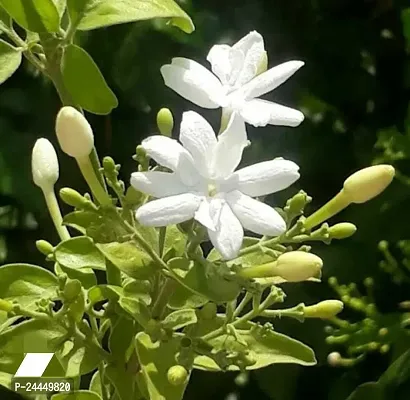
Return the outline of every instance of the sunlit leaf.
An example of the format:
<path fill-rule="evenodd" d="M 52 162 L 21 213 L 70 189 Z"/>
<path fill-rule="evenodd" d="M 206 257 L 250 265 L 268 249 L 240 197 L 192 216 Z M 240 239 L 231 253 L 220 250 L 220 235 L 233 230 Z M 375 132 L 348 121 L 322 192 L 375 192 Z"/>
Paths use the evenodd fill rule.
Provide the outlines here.
<path fill-rule="evenodd" d="M 59 32 L 60 17 L 56 6 L 52 0 L 0 0 L 0 4 L 19 25 L 28 30 L 35 32 Z"/>
<path fill-rule="evenodd" d="M 172 24 L 178 27 L 187 33 L 191 33 L 194 29 L 192 21 L 186 13 L 172 0 L 117 0 L 113 2 L 110 0 L 68 0 L 68 7 L 72 20 L 79 24 L 79 29 L 86 30 L 94 29 L 106 26 L 155 18 L 171 18 Z"/>
<path fill-rule="evenodd" d="M 22 51 L 15 48 L 6 42 L 0 39 L 0 84 L 10 78 L 20 65 L 22 60 Z M 1 31 L 1 25 L 0 28 Z"/>
<path fill-rule="evenodd" d="M 87 111 L 97 114 L 109 114 L 112 110 L 118 106 L 118 101 L 115 95 L 108 86 L 101 72 L 89 54 L 85 50 L 78 46 L 71 44 L 66 47 L 62 59 L 61 67 L 64 84 L 75 102 Z"/>

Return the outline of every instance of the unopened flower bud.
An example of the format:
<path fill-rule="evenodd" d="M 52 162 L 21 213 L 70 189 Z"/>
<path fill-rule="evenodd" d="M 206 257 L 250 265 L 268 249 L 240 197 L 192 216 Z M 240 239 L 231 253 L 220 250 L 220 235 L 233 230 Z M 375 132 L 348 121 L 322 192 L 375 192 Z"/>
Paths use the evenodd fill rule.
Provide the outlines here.
<path fill-rule="evenodd" d="M 67 204 L 73 207 L 78 208 L 80 209 L 84 207 L 86 203 L 87 203 L 91 202 L 88 200 L 83 196 L 75 190 L 70 188 L 62 188 L 59 193 L 61 199 Z"/>
<path fill-rule="evenodd" d="M 0 299 L 0 311 L 9 312 L 10 312 L 14 309 L 14 305 L 10 302 L 6 300 L 2 299 Z"/>
<path fill-rule="evenodd" d="M 82 289 L 82 286 L 80 281 L 76 279 L 72 280 L 67 280 L 63 291 L 64 299 L 69 302 L 71 302 L 77 298 L 77 297 L 80 293 Z"/>
<path fill-rule="evenodd" d="M 34 183 L 42 189 L 53 187 L 59 176 L 59 168 L 57 155 L 53 146 L 50 141 L 44 138 L 39 138 L 36 142 L 33 148 L 32 155 L 32 174 Z"/>
<path fill-rule="evenodd" d="M 167 378 L 169 383 L 175 386 L 179 386 L 184 384 L 186 381 L 188 377 L 188 372 L 183 366 L 179 365 L 175 365 L 168 369 L 167 374 Z"/>
<path fill-rule="evenodd" d="M 333 352 L 328 355 L 327 360 L 329 364 L 330 365 L 334 367 L 339 366 L 342 360 L 341 354 L 337 352 Z"/>
<path fill-rule="evenodd" d="M 69 106 L 64 106 L 59 112 L 56 119 L 56 124 L 55 128 L 57 136 L 61 149 L 67 154 L 72 157 L 77 158 L 88 156 L 91 152 L 94 146 L 94 137 L 92 129 L 85 117 L 78 111 L 74 108 Z"/>
<path fill-rule="evenodd" d="M 357 230 L 356 226 L 354 224 L 345 222 L 343 223 L 339 223 L 332 226 L 328 229 L 328 233 L 330 238 L 333 239 L 344 239 L 349 237 L 353 235 Z"/>
<path fill-rule="evenodd" d="M 162 135 L 170 137 L 172 136 L 172 132 L 174 124 L 174 121 L 173 116 L 171 112 L 168 108 L 163 108 L 158 112 L 157 117 L 157 125 L 159 130 Z"/>
<path fill-rule="evenodd" d="M 44 240 L 39 240 L 37 241 L 36 242 L 36 246 L 39 251 L 44 255 L 47 256 L 52 253 L 53 253 L 54 247 L 48 242 Z"/>
<path fill-rule="evenodd" d="M 343 302 L 336 300 L 326 300 L 314 305 L 308 306 L 304 308 L 304 316 L 307 318 L 313 318 L 328 319 L 332 318 L 338 314 L 343 310 L 344 306 Z"/>
<path fill-rule="evenodd" d="M 343 187 L 343 191 L 349 198 L 352 203 L 363 203 L 368 201 L 375 197 L 385 190 L 393 180 L 395 173 L 394 167 L 390 165 L 376 165 L 358 171 L 345 180 Z"/>
<path fill-rule="evenodd" d="M 324 262 L 317 256 L 311 253 L 299 251 L 293 251 L 291 252 L 285 253 L 279 256 L 273 269 L 274 273 L 290 282 L 297 282 L 304 281 L 310 278 L 317 276 L 320 272 Z"/>

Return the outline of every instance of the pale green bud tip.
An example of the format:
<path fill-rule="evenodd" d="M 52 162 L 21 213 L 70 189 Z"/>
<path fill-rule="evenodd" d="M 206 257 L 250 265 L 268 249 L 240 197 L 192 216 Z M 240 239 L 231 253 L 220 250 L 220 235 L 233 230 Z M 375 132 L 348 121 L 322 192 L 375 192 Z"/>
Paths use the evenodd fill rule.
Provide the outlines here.
<path fill-rule="evenodd" d="M 313 254 L 301 251 L 292 251 L 281 255 L 277 260 L 276 265 L 274 268 L 274 273 L 290 282 L 300 282 L 319 275 L 324 262 L 317 256 Z"/>
<path fill-rule="evenodd" d="M 168 369 L 167 374 L 167 378 L 170 384 L 171 384 L 175 386 L 183 385 L 186 381 L 188 377 L 188 371 L 182 366 L 179 365 L 175 365 Z"/>
<path fill-rule="evenodd" d="M 329 319 L 337 315 L 343 310 L 344 306 L 343 302 L 336 300 L 326 300 L 314 305 L 305 307 L 304 310 L 304 316 L 307 318 L 314 318 Z"/>
<path fill-rule="evenodd" d="M 11 302 L 8 301 L 3 299 L 0 299 L 0 311 L 11 312 L 13 310 L 14 306 Z"/>
<path fill-rule="evenodd" d="M 394 167 L 390 165 L 376 165 L 360 170 L 353 174 L 344 182 L 343 191 L 352 203 L 363 203 L 368 201 L 375 197 L 385 190 L 393 180 L 395 173 Z"/>
<path fill-rule="evenodd" d="M 173 116 L 171 112 L 168 108 L 163 108 L 158 112 L 157 117 L 157 125 L 159 130 L 162 135 L 170 137 L 172 136 L 172 132 L 174 124 L 174 121 Z"/>
<path fill-rule="evenodd" d="M 94 146 L 94 137 L 92 129 L 85 117 L 78 111 L 74 107 L 66 106 L 60 110 L 57 116 L 55 129 L 60 146 L 63 151 L 70 156 L 76 158 L 88 156 L 91 152 Z"/>
<path fill-rule="evenodd" d="M 67 204 L 73 207 L 80 208 L 82 208 L 87 201 L 82 195 L 73 189 L 69 188 L 62 188 L 59 193 L 61 199 Z"/>
<path fill-rule="evenodd" d="M 47 256 L 52 253 L 53 253 L 54 249 L 54 247 L 48 242 L 44 240 L 40 240 L 36 241 L 36 246 L 39 251 L 46 256 Z"/>
<path fill-rule="evenodd" d="M 59 168 L 57 155 L 53 146 L 49 140 L 40 137 L 36 142 L 33 148 L 32 155 L 32 174 L 34 183 L 42 189 L 54 186 L 59 176 Z"/>
<path fill-rule="evenodd" d="M 343 223 L 339 223 L 335 225 L 330 227 L 328 231 L 329 235 L 332 239 L 344 239 L 349 237 L 353 235 L 357 230 L 356 226 L 354 224 L 345 222 Z"/>
<path fill-rule="evenodd" d="M 327 358 L 328 364 L 335 367 L 335 366 L 339 366 L 342 360 L 341 354 L 337 352 L 333 352 L 329 354 Z"/>
<path fill-rule="evenodd" d="M 70 302 L 77 298 L 77 297 L 80 293 L 82 288 L 80 281 L 76 279 L 72 280 L 68 280 L 65 285 L 63 293 L 64 294 L 64 298 L 65 300 Z"/>

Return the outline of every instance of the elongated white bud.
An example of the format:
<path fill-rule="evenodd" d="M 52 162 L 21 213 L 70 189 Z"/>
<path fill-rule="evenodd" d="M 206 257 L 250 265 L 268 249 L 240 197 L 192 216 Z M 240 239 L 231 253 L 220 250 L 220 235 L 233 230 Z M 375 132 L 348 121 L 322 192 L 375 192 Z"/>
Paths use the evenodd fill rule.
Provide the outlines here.
<path fill-rule="evenodd" d="M 94 137 L 92 129 L 85 117 L 78 111 L 74 108 L 69 106 L 64 106 L 59 112 L 56 119 L 56 124 L 55 128 L 57 136 L 61 149 L 67 154 L 72 157 L 77 158 L 88 156 L 91 152 L 94 146 Z"/>
<path fill-rule="evenodd" d="M 362 169 L 353 174 L 344 182 L 343 191 L 352 203 L 363 203 L 368 201 L 380 194 L 387 188 L 394 178 L 395 170 L 391 165 L 377 165 Z"/>
<path fill-rule="evenodd" d="M 291 251 L 293 252 L 284 253 L 277 259 L 276 264 L 273 268 L 274 273 L 290 282 L 297 282 L 304 281 L 310 278 L 315 277 L 320 274 L 321 269 L 323 265 L 323 261 L 317 256 L 313 254 L 301 251 Z"/>
<path fill-rule="evenodd" d="M 44 138 L 39 138 L 36 142 L 33 148 L 32 155 L 32 174 L 34 183 L 43 190 L 54 186 L 59 176 L 59 168 L 57 155 L 53 146 L 50 141 Z"/>
<path fill-rule="evenodd" d="M 343 302 L 336 300 L 326 300 L 314 305 L 309 306 L 305 306 L 304 311 L 304 316 L 307 318 L 314 318 L 327 319 L 332 318 L 338 314 L 343 310 L 344 306 Z"/>

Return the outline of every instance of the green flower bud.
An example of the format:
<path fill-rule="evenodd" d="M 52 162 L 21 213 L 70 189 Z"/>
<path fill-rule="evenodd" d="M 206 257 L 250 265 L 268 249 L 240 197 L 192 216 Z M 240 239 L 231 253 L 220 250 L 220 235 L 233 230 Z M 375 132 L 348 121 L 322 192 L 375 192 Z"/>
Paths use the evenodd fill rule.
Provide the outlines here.
<path fill-rule="evenodd" d="M 310 202 L 311 202 L 312 198 L 305 193 L 304 191 L 301 191 L 295 195 L 290 199 L 287 202 L 285 209 L 286 212 L 291 215 L 300 215 L 303 211 L 306 205 Z"/>
<path fill-rule="evenodd" d="M 112 157 L 107 156 L 103 158 L 103 166 L 104 170 L 113 173 L 115 173 L 117 170 L 115 162 Z"/>
<path fill-rule="evenodd" d="M 90 202 L 85 197 L 75 190 L 70 188 L 62 188 L 59 193 L 61 199 L 67 204 L 73 207 L 81 209 L 85 207 Z"/>
<path fill-rule="evenodd" d="M 338 314 L 343 310 L 344 306 L 343 302 L 336 300 L 326 300 L 314 305 L 310 306 L 306 306 L 304 309 L 304 316 L 307 318 L 313 318 L 328 319 L 332 318 Z"/>
<path fill-rule="evenodd" d="M 47 256 L 53 253 L 54 249 L 54 247 L 48 242 L 44 240 L 39 240 L 37 241 L 36 242 L 36 246 L 39 251 L 44 255 Z"/>
<path fill-rule="evenodd" d="M 183 366 L 179 365 L 175 365 L 168 369 L 167 374 L 167 378 L 169 383 L 175 386 L 179 386 L 185 384 L 188 377 L 188 372 Z"/>
<path fill-rule="evenodd" d="M 290 282 L 300 282 L 316 276 L 320 274 L 323 262 L 319 257 L 311 253 L 299 251 L 292 251 L 281 255 L 277 260 L 273 270 L 274 273 Z"/>
<path fill-rule="evenodd" d="M 94 146 L 94 137 L 92 129 L 85 117 L 78 111 L 74 108 L 69 106 L 64 106 L 57 115 L 55 128 L 57 136 L 61 149 L 67 154 L 72 157 L 77 158 L 88 156 L 91 152 Z"/>
<path fill-rule="evenodd" d="M 80 293 L 82 289 L 82 286 L 80 281 L 76 279 L 72 280 L 67 280 L 63 292 L 64 299 L 69 302 L 71 302 L 77 298 L 77 297 Z"/>
<path fill-rule="evenodd" d="M 345 180 L 343 187 L 343 191 L 352 203 L 363 203 L 368 201 L 375 197 L 385 190 L 393 180 L 395 173 L 394 167 L 390 165 L 376 165 L 358 171 Z"/>
<path fill-rule="evenodd" d="M 349 237 L 353 235 L 357 230 L 356 226 L 354 224 L 345 222 L 346 223 L 339 223 L 330 227 L 328 231 L 329 237 L 332 239 L 344 239 Z"/>
<path fill-rule="evenodd" d="M 157 117 L 157 125 L 159 130 L 162 135 L 169 137 L 171 137 L 174 124 L 174 121 L 172 113 L 168 108 L 163 108 L 158 112 Z"/>
<path fill-rule="evenodd" d="M 40 137 L 36 142 L 33 148 L 32 155 L 32 174 L 34 183 L 43 190 L 48 189 L 53 187 L 58 179 L 59 175 L 59 168 L 57 155 L 53 146 L 49 140 Z"/>
<path fill-rule="evenodd" d="M 14 305 L 10 302 L 6 300 L 0 298 L 0 311 L 10 312 L 14 309 Z"/>

